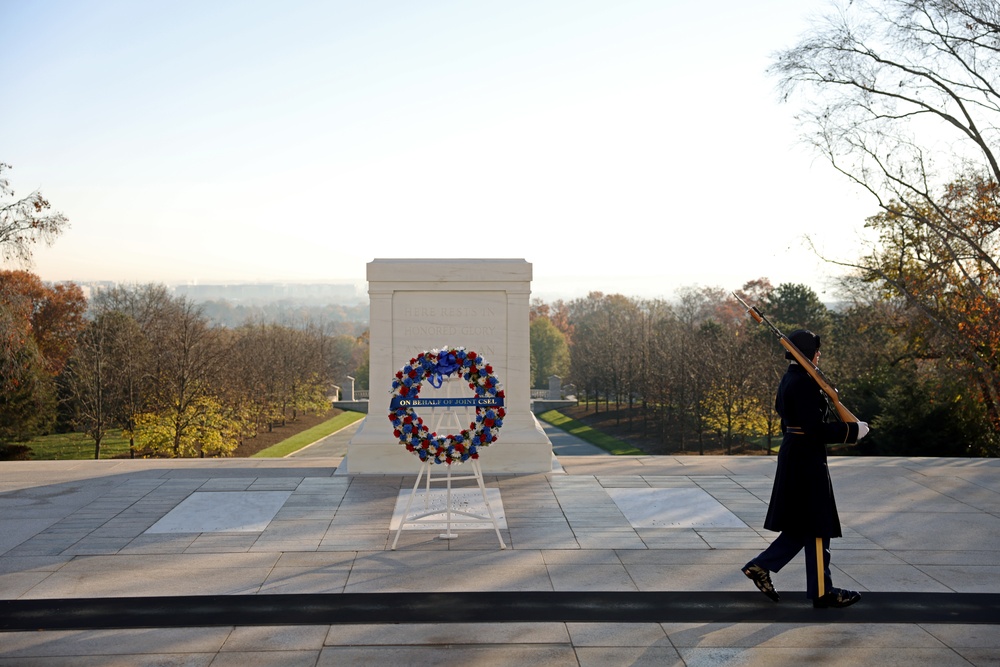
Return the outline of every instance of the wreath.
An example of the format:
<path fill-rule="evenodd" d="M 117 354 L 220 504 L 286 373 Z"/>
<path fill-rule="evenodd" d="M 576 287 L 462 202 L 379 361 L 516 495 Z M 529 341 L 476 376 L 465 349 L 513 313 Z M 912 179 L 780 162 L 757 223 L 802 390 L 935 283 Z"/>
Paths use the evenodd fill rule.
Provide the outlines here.
<path fill-rule="evenodd" d="M 393 425 L 395 435 L 406 449 L 419 457 L 421 461 L 450 464 L 479 458 L 479 449 L 496 441 L 505 416 L 504 403 L 504 392 L 489 363 L 474 351 L 466 351 L 461 347 L 419 353 L 395 374 L 392 384 L 389 418 Z M 420 406 L 475 406 L 476 420 L 458 434 L 440 435 L 429 430 L 413 408 Z M 474 398 L 418 398 L 422 383 L 426 380 L 439 389 L 445 378 L 457 372 L 475 392 Z"/>

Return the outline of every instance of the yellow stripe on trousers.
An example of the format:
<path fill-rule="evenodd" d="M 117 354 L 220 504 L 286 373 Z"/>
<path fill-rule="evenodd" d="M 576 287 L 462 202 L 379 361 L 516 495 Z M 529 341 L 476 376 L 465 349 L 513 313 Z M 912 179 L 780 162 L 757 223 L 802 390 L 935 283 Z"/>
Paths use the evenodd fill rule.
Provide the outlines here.
<path fill-rule="evenodd" d="M 816 537 L 816 556 L 818 583 L 818 597 L 823 597 L 825 594 L 825 562 L 823 550 L 823 539 L 820 537 Z"/>

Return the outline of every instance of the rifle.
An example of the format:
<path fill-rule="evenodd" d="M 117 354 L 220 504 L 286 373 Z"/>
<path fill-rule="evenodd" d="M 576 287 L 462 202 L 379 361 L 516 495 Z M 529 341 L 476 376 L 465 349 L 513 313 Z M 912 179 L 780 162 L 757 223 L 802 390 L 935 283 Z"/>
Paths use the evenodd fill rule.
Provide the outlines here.
<path fill-rule="evenodd" d="M 840 401 L 838 391 L 824 375 L 820 369 L 804 356 L 792 342 L 773 324 L 769 321 L 757 307 L 752 307 L 733 292 L 734 297 L 747 309 L 747 313 L 755 320 L 768 326 L 777 337 L 779 342 L 814 379 L 822 390 L 829 398 L 839 418 L 844 422 L 859 422 L 860 420 L 847 409 Z"/>

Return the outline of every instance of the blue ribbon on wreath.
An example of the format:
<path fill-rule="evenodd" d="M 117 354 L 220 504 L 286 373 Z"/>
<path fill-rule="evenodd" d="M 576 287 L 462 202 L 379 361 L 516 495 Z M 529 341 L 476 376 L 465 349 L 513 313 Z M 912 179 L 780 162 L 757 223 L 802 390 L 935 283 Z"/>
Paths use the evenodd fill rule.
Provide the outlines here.
<path fill-rule="evenodd" d="M 438 357 L 438 361 L 432 369 L 428 379 L 430 383 L 435 389 L 439 389 L 443 383 L 444 377 L 454 373 L 460 366 L 455 354 L 451 353 L 441 353 Z"/>

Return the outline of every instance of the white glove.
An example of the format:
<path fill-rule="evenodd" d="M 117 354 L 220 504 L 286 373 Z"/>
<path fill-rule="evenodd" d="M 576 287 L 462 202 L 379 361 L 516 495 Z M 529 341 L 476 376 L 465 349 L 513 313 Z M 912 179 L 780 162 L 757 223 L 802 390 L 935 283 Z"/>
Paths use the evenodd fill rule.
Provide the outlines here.
<path fill-rule="evenodd" d="M 861 441 L 860 440 L 868 434 L 869 430 L 869 426 L 867 422 L 859 421 L 858 424 L 858 433 L 857 440 Z"/>

